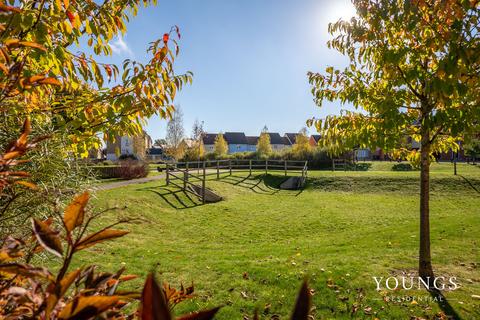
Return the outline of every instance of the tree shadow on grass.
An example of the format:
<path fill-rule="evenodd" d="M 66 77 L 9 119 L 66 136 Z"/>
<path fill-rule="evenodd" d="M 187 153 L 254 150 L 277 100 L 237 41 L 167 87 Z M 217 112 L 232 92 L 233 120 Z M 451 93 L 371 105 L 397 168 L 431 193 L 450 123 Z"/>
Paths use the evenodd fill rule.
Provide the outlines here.
<path fill-rule="evenodd" d="M 183 210 L 184 209 L 193 208 L 198 206 L 203 205 L 201 201 L 197 199 L 187 192 L 181 189 L 177 190 L 173 190 L 163 187 L 148 187 L 146 188 L 136 189 L 136 191 L 148 191 L 153 193 L 159 196 L 164 202 L 170 206 L 175 209 Z"/>
<path fill-rule="evenodd" d="M 432 297 L 436 302 L 441 310 L 449 317 L 451 317 L 449 319 L 461 320 L 462 319 L 460 316 L 451 305 L 449 302 L 440 290 L 432 289 L 433 290 L 429 290 L 429 292 Z"/>
<path fill-rule="evenodd" d="M 478 193 L 480 193 L 480 190 L 478 189 L 477 188 L 471 181 L 464 176 L 462 175 L 458 175 L 462 178 L 467 182 L 470 187 Z"/>

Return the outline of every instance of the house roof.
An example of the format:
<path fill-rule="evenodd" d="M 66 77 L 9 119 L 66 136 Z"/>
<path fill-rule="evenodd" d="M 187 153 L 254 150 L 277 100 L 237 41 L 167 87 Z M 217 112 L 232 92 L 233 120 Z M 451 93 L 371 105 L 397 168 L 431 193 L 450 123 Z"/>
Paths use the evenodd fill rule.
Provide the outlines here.
<path fill-rule="evenodd" d="M 259 137 L 257 136 L 246 136 L 247 142 L 250 145 L 257 145 Z"/>
<path fill-rule="evenodd" d="M 283 138 L 283 144 L 287 146 L 292 145 L 289 139 L 285 136 Z"/>
<path fill-rule="evenodd" d="M 185 139 L 183 139 L 182 143 L 183 143 L 189 148 L 193 147 L 195 144 L 195 140 L 187 138 Z"/>
<path fill-rule="evenodd" d="M 311 137 L 314 141 L 314 142 L 318 144 L 319 140 L 321 139 L 321 135 L 312 135 Z"/>
<path fill-rule="evenodd" d="M 281 137 L 279 133 L 268 133 L 270 137 L 270 144 L 284 144 L 283 138 Z"/>
<path fill-rule="evenodd" d="M 213 145 L 218 134 L 208 133 L 207 133 L 203 135 L 203 144 L 206 145 Z"/>
<path fill-rule="evenodd" d="M 292 145 L 296 143 L 296 141 L 297 133 L 285 133 L 285 137 L 287 138 L 289 143 L 287 144 Z"/>
<path fill-rule="evenodd" d="M 226 132 L 224 135 L 224 137 L 228 144 L 248 144 L 247 139 L 244 133 L 242 132 Z"/>
<path fill-rule="evenodd" d="M 148 153 L 151 155 L 159 155 L 163 154 L 163 149 L 161 148 L 150 148 Z"/>

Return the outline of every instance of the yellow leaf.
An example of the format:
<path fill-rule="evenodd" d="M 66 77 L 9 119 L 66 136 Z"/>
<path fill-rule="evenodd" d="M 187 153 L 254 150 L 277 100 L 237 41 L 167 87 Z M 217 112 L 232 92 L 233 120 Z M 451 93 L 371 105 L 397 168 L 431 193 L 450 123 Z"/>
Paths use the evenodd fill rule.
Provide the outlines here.
<path fill-rule="evenodd" d="M 89 198 L 89 192 L 84 192 L 83 194 L 76 196 L 74 200 L 68 205 L 64 212 L 64 219 L 63 217 L 64 222 L 67 232 L 71 232 L 75 227 L 79 226 L 83 223 L 85 211 L 85 207 L 88 202 Z"/>
<path fill-rule="evenodd" d="M 81 296 L 76 298 L 72 301 L 67 304 L 61 311 L 59 315 L 59 319 L 69 319 L 73 318 L 78 319 L 86 319 L 91 318 L 111 308 L 121 299 L 117 296 Z"/>
<path fill-rule="evenodd" d="M 65 21 L 64 20 L 63 25 L 65 29 L 65 31 L 67 34 L 71 34 L 72 32 L 72 27 L 69 22 Z"/>
<path fill-rule="evenodd" d="M 81 250 L 87 248 L 96 244 L 103 241 L 116 238 L 121 237 L 129 233 L 128 231 L 110 229 L 107 229 L 103 230 L 88 236 L 81 240 L 80 241 L 76 247 L 76 250 Z"/>

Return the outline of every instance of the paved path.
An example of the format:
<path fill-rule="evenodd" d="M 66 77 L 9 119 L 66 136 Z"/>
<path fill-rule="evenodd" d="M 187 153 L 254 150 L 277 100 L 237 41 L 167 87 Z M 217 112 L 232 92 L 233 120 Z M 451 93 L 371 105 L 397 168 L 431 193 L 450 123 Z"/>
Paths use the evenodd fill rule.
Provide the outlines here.
<path fill-rule="evenodd" d="M 101 184 L 97 186 L 97 190 L 108 190 L 112 189 L 126 186 L 134 184 L 138 184 L 145 183 L 153 181 L 160 180 L 165 178 L 165 174 L 159 174 L 161 175 L 156 175 L 154 176 L 136 179 L 120 181 L 109 183 Z"/>

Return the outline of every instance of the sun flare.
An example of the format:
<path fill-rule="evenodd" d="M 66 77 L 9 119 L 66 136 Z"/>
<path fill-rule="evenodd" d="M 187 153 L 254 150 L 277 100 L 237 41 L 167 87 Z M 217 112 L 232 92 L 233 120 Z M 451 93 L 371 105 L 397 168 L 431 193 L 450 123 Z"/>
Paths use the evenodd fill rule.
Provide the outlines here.
<path fill-rule="evenodd" d="M 348 20 L 356 15 L 356 11 L 354 6 L 353 5 L 350 0 L 336 0 L 331 2 L 331 4 L 328 9 L 330 11 L 326 14 L 329 16 L 329 20 L 332 22 L 336 21 L 340 19 L 344 20 Z"/>

